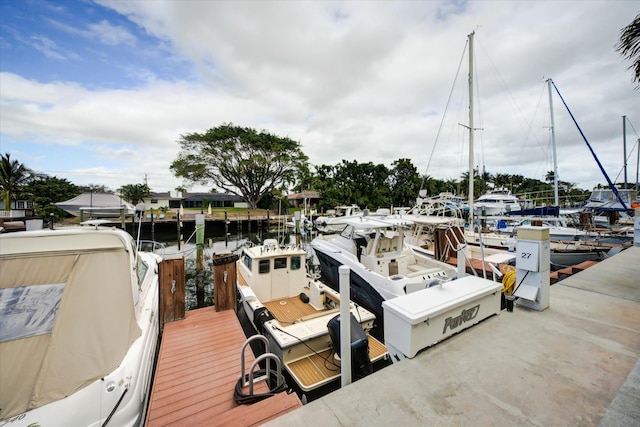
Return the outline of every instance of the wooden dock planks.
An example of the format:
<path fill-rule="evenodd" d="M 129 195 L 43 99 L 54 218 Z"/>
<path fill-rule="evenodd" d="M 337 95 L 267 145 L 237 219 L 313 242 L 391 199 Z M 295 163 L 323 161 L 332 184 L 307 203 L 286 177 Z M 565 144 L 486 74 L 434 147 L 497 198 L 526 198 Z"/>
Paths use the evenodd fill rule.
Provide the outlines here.
<path fill-rule="evenodd" d="M 241 369 L 241 349 L 246 337 L 233 310 L 216 312 L 213 306 L 187 312 L 186 319 L 165 324 L 145 426 L 216 425 L 258 425 L 303 405 L 295 394 L 280 393 L 263 401 L 249 405 L 237 405 L 233 399 L 233 394 Z M 246 350 L 246 370 L 255 359 L 249 345 Z M 268 391 L 264 383 L 258 383 L 255 388 L 256 393 Z"/>

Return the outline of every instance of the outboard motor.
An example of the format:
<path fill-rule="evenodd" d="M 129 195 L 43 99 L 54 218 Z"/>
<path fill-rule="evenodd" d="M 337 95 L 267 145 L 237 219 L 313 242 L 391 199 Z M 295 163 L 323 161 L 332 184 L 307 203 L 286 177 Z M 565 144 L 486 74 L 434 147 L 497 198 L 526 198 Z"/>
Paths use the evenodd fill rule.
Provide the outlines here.
<path fill-rule="evenodd" d="M 369 356 L 369 347 L 368 338 L 361 326 L 352 313 L 350 313 L 351 359 L 351 364 L 352 374 L 355 380 L 365 377 L 373 372 L 373 366 Z M 328 331 L 335 350 L 339 357 L 341 353 L 340 342 L 340 315 L 336 315 L 327 323 Z"/>

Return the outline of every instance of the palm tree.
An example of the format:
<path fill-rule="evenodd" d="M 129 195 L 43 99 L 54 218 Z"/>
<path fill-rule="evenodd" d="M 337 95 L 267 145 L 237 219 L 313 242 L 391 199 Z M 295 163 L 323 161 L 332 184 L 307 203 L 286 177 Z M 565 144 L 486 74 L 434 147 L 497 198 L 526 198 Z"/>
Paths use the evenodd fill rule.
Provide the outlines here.
<path fill-rule="evenodd" d="M 32 171 L 16 160 L 11 161 L 11 155 L 7 153 L 2 156 L 0 162 L 0 192 L 4 205 L 4 209 L 10 211 L 11 209 L 11 201 L 13 200 L 23 192 L 23 188 L 31 179 L 34 175 L 33 171 Z"/>
<path fill-rule="evenodd" d="M 635 88 L 640 88 L 640 14 L 639 13 L 630 24 L 621 30 L 620 38 L 616 46 L 616 50 L 620 52 L 622 56 L 634 62 L 629 68 L 634 70 L 635 77 L 631 79 L 639 83 L 639 85 Z"/>
<path fill-rule="evenodd" d="M 130 201 L 132 204 L 136 205 L 144 199 L 150 196 L 150 189 L 147 184 L 128 184 L 123 186 L 118 189 L 119 194 L 125 199 Z"/>

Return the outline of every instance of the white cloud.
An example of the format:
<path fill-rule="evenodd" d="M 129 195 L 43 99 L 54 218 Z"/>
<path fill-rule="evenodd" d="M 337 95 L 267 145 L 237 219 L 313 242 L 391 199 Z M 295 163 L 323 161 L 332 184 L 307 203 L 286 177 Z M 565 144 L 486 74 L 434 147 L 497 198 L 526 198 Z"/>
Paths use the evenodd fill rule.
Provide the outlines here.
<path fill-rule="evenodd" d="M 439 128 L 468 34 L 476 29 L 477 107 L 477 162 L 492 173 L 511 173 L 541 179 L 551 167 L 548 101 L 544 79 L 553 78 L 611 176 L 617 174 L 621 164 L 621 116 L 625 114 L 640 127 L 640 108 L 628 65 L 614 49 L 620 29 L 629 23 L 638 9 L 632 1 L 604 2 L 216 2 L 182 1 L 178 2 L 105 2 L 101 4 L 126 16 L 159 41 L 156 47 L 136 45 L 150 57 L 173 49 L 170 60 L 187 57 L 193 68 L 191 81 L 160 79 L 155 71 L 138 62 L 127 67 L 127 74 L 138 75 L 143 83 L 137 89 L 88 89 L 70 81 L 44 84 L 7 73 L 0 75 L 2 110 L 0 121 L 3 134 L 15 141 L 35 140 L 40 143 L 91 147 L 96 156 L 122 163 L 118 170 L 130 172 L 111 177 L 116 188 L 145 173 L 155 174 L 159 192 L 179 185 L 167 169 L 179 150 L 176 141 L 182 133 L 202 131 L 226 122 L 267 130 L 300 141 L 313 164 L 337 164 L 343 159 L 387 164 L 400 158 L 410 158 L 420 172 L 440 178 L 457 178 L 467 169 L 466 131 L 458 123 L 466 124 L 466 58 L 461 61 L 462 70 L 441 132 Z M 554 96 L 559 177 L 587 188 L 604 179 L 558 98 Z M 131 32 L 106 21 L 86 25 L 107 44 L 140 43 Z"/>

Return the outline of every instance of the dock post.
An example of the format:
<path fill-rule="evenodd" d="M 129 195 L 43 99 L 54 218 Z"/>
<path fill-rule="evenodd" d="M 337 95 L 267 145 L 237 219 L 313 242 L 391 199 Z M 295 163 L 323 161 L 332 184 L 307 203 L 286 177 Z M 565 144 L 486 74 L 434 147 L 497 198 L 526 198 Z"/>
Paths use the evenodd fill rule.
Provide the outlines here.
<path fill-rule="evenodd" d="M 177 229 L 177 234 L 178 250 L 182 249 L 181 248 L 181 242 L 182 238 L 181 233 L 181 218 L 180 211 L 178 211 L 176 215 L 177 215 L 177 219 L 176 223 Z"/>
<path fill-rule="evenodd" d="M 222 311 L 235 308 L 236 292 L 236 262 L 239 256 L 235 254 L 214 254 L 212 259 L 213 265 L 213 286 L 214 290 L 213 295 L 214 306 L 216 311 Z"/>
<path fill-rule="evenodd" d="M 204 265 L 204 247 L 205 223 L 204 214 L 195 214 L 196 238 L 196 298 L 198 307 L 204 307 L 204 279 L 203 275 Z"/>
<path fill-rule="evenodd" d="M 350 295 L 350 267 L 343 265 L 339 267 L 339 283 L 340 305 L 340 340 L 341 380 L 341 387 L 344 387 L 352 383 L 351 362 L 351 339 L 350 332 L 351 328 Z"/>
<path fill-rule="evenodd" d="M 640 246 L 640 208 L 636 208 L 634 212 L 635 213 L 634 218 L 634 246 Z"/>
<path fill-rule="evenodd" d="M 176 320 L 185 319 L 185 272 L 184 257 L 181 255 L 175 256 L 165 256 L 159 264 L 159 299 L 159 315 L 161 332 L 165 323 Z"/>

